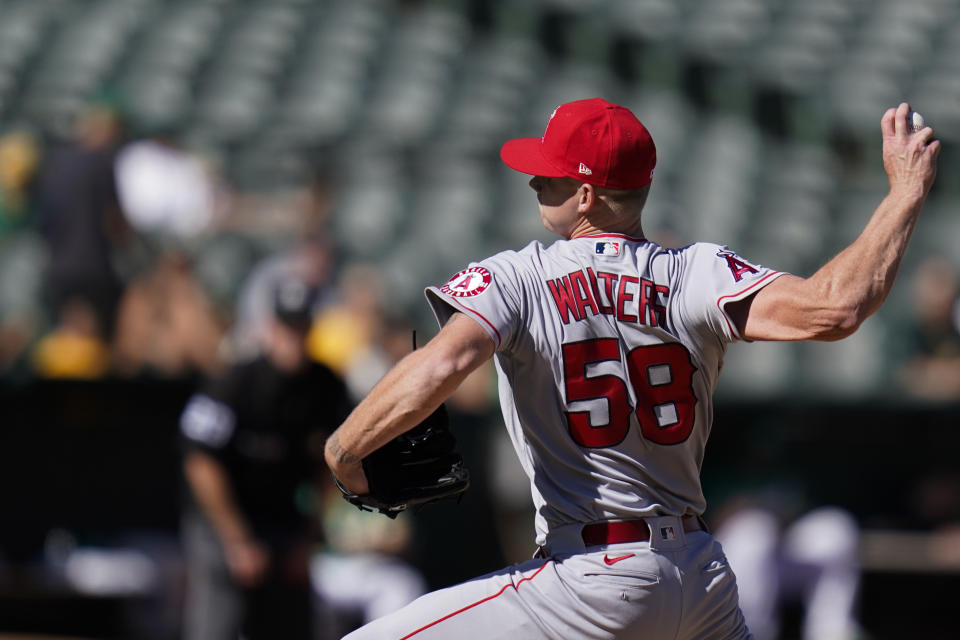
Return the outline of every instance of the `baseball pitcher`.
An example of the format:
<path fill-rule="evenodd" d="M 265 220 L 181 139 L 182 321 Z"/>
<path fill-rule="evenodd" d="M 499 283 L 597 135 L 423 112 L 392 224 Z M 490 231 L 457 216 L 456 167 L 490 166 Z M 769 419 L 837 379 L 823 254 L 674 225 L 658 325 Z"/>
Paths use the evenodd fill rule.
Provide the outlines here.
<path fill-rule="evenodd" d="M 881 304 L 891 288 L 912 231 L 935 176 L 940 144 L 929 127 L 913 133 L 907 127 L 908 104 L 890 110 L 882 117 L 883 159 L 891 187 L 858 238 L 807 279 L 758 265 L 724 246 L 702 243 L 668 250 L 645 238 L 640 217 L 657 164 L 655 146 L 646 128 L 629 110 L 599 98 L 566 103 L 553 111 L 542 137 L 511 140 L 500 151 L 505 164 L 530 176 L 544 226 L 562 238 L 547 248 L 536 241 L 519 251 L 506 251 L 472 265 L 425 293 L 442 328 L 432 341 L 400 362 L 327 441 L 326 460 L 345 490 L 358 497 L 371 492 L 362 459 L 427 418 L 472 370 L 494 356 L 504 421 L 527 476 L 534 501 L 537 555 L 531 560 L 429 595 L 348 635 L 349 639 L 649 639 L 712 640 L 750 638 L 738 605 L 736 582 L 721 548 L 700 520 L 706 506 L 698 475 L 712 424 L 712 398 L 727 343 L 739 340 L 836 340 L 851 334 Z"/>

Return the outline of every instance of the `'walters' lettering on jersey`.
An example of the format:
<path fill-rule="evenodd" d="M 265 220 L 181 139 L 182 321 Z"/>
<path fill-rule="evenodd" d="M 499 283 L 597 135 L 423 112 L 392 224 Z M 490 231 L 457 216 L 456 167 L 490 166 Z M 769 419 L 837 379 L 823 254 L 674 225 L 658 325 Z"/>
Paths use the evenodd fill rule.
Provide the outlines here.
<path fill-rule="evenodd" d="M 555 280 L 546 281 L 562 322 L 567 325 L 571 320 L 580 321 L 587 317 L 588 310 L 592 315 L 614 315 L 619 321 L 657 326 L 666 329 L 665 299 L 669 294 L 668 286 L 654 284 L 651 280 L 601 271 L 596 272 L 589 267 L 581 271 L 575 271 Z"/>

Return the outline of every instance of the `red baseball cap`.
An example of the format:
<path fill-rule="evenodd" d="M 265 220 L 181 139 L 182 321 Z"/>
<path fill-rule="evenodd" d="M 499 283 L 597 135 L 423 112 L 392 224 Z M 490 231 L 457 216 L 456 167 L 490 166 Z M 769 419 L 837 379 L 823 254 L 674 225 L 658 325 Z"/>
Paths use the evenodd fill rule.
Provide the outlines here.
<path fill-rule="evenodd" d="M 510 140 L 501 147 L 501 158 L 510 167 L 522 173 L 550 177 L 570 177 L 593 185 L 615 189 L 638 189 L 651 183 L 656 162 L 656 148 L 648 131 L 630 110 L 600 98 L 567 102 L 554 109 L 542 138 L 521 138 Z"/>

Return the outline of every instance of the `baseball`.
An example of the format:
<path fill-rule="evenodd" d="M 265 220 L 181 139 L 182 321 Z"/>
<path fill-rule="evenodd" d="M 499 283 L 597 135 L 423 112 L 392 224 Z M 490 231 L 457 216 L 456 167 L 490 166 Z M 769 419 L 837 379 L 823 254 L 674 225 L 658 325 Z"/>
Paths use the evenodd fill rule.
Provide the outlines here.
<path fill-rule="evenodd" d="M 924 128 L 925 124 L 924 118 L 920 113 L 911 110 L 907 117 L 907 125 L 910 132 L 914 133 Z"/>

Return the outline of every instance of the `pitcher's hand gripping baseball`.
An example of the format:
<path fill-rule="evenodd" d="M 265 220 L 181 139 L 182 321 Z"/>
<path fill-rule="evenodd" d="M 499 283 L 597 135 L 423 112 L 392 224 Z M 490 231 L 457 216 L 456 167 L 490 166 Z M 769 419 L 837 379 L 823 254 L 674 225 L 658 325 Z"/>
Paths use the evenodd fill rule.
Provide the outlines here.
<path fill-rule="evenodd" d="M 398 436 L 362 460 L 362 465 L 369 487 L 368 494 L 358 495 L 348 490 L 335 478 L 338 487 L 346 500 L 362 510 L 377 511 L 393 518 L 406 509 L 448 498 L 460 498 L 469 487 L 469 473 L 455 449 L 456 441 L 449 428 L 449 420 L 445 407 L 442 403 L 435 411 L 416 427 Z"/>
<path fill-rule="evenodd" d="M 936 174 L 936 161 L 941 149 L 940 141 L 935 139 L 933 129 L 926 125 L 922 117 L 911 109 L 909 103 L 901 103 L 898 107 L 889 109 L 881 120 L 881 129 L 883 137 L 883 164 L 888 177 L 892 192 L 913 194 L 918 188 L 924 199 L 933 184 Z"/>

